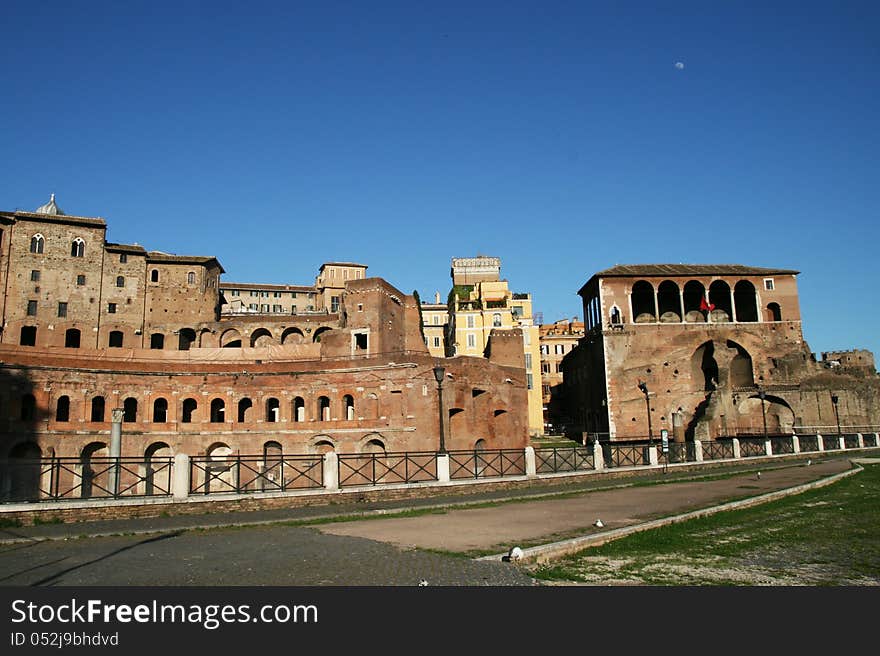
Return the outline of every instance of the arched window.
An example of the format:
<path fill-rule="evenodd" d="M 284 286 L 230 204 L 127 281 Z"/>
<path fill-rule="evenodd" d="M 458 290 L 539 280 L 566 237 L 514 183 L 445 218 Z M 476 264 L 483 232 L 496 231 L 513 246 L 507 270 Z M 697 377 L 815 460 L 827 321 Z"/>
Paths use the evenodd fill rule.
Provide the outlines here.
<path fill-rule="evenodd" d="M 179 331 L 179 350 L 184 351 L 189 350 L 196 341 L 196 334 L 194 330 L 189 328 L 184 328 Z"/>
<path fill-rule="evenodd" d="M 150 349 L 160 350 L 164 348 L 164 335 L 160 333 L 153 333 L 150 337 Z"/>
<path fill-rule="evenodd" d="M 187 276 L 187 280 L 188 284 L 194 284 L 196 281 L 196 277 L 194 272 L 188 272 Z"/>
<path fill-rule="evenodd" d="M 611 308 L 610 318 L 611 324 L 617 325 L 622 323 L 622 317 L 619 309 L 616 305 Z"/>
<path fill-rule="evenodd" d="M 781 308 L 778 303 L 773 302 L 767 305 L 767 313 L 766 315 L 767 321 L 775 322 L 782 321 Z"/>
<path fill-rule="evenodd" d="M 222 399 L 216 398 L 212 400 L 210 408 L 210 423 L 223 423 L 225 415 L 225 403 Z"/>
<path fill-rule="evenodd" d="M 703 322 L 707 319 L 703 313 L 703 309 L 706 305 L 705 286 L 700 281 L 691 280 L 686 283 L 683 290 L 683 295 L 685 308 L 685 321 L 690 323 L 699 322 Z"/>
<path fill-rule="evenodd" d="M 181 421 L 183 423 L 192 423 L 193 419 L 193 415 L 197 408 L 197 401 L 192 398 L 188 398 L 183 401 Z"/>
<path fill-rule="evenodd" d="M 325 396 L 321 396 L 318 400 L 318 415 L 320 421 L 330 421 L 330 403 L 329 398 Z"/>
<path fill-rule="evenodd" d="M 42 254 L 44 251 L 44 243 L 45 241 L 43 235 L 38 233 L 31 238 L 30 247 L 30 253 Z"/>
<path fill-rule="evenodd" d="M 125 284 L 125 280 L 123 276 L 117 276 L 116 281 L 116 286 L 119 287 L 124 287 Z"/>
<path fill-rule="evenodd" d="M 681 312 L 681 299 L 678 286 L 675 282 L 668 280 L 664 280 L 658 287 L 658 301 L 659 321 L 662 323 L 678 323 L 682 321 Z"/>
<path fill-rule="evenodd" d="M 734 303 L 736 319 L 739 322 L 758 322 L 758 309 L 756 291 L 754 285 L 750 282 L 745 280 L 741 280 L 734 286 Z"/>
<path fill-rule="evenodd" d="M 722 323 L 732 321 L 732 314 L 731 294 L 729 285 L 724 280 L 714 280 L 709 287 L 709 305 L 715 307 L 710 312 L 712 322 Z"/>
<path fill-rule="evenodd" d="M 133 423 L 137 421 L 137 412 L 138 404 L 137 399 L 130 397 L 125 399 L 123 406 L 124 413 L 123 420 L 126 423 Z"/>
<path fill-rule="evenodd" d="M 71 257 L 83 257 L 84 255 L 85 242 L 82 238 L 77 237 L 73 241 L 71 245 Z"/>
<path fill-rule="evenodd" d="M 293 399 L 292 403 L 293 409 L 293 421 L 297 422 L 301 422 L 305 421 L 305 406 L 304 399 L 298 396 Z"/>
<path fill-rule="evenodd" d="M 656 311 L 653 285 L 647 281 L 641 280 L 635 283 L 632 288 L 631 297 L 633 319 L 634 323 L 656 322 Z"/>
<path fill-rule="evenodd" d="M 154 269 L 150 271 L 150 281 L 155 283 L 159 281 L 159 274 L 158 270 Z"/>
<path fill-rule="evenodd" d="M 277 398 L 269 398 L 266 402 L 266 408 L 265 420 L 266 422 L 275 423 L 279 421 L 279 415 L 280 405 Z"/>
<path fill-rule="evenodd" d="M 34 396 L 31 394 L 22 395 L 20 419 L 24 421 L 29 421 L 35 418 L 36 401 Z"/>
<path fill-rule="evenodd" d="M 124 336 L 122 331 L 111 331 L 109 334 L 109 342 L 108 346 L 112 348 L 121 348 L 123 345 Z"/>
<path fill-rule="evenodd" d="M 167 420 L 167 415 L 168 403 L 166 399 L 160 397 L 154 400 L 153 407 L 153 423 L 165 423 Z"/>
<path fill-rule="evenodd" d="M 239 423 L 242 423 L 248 421 L 248 412 L 253 406 L 251 399 L 247 398 L 244 398 L 239 401 L 238 406 L 238 412 L 237 419 Z"/>
<path fill-rule="evenodd" d="M 55 422 L 68 422 L 70 414 L 70 401 L 69 397 L 65 395 L 58 398 L 56 408 Z"/>
<path fill-rule="evenodd" d="M 80 339 L 81 335 L 80 330 L 71 328 L 73 329 L 68 329 L 65 333 L 65 347 L 70 348 L 80 348 Z"/>
<path fill-rule="evenodd" d="M 347 421 L 351 421 L 355 419 L 354 402 L 354 398 L 350 395 L 345 395 L 343 398 L 343 415 Z"/>
<path fill-rule="evenodd" d="M 101 396 L 95 396 L 91 402 L 91 422 L 104 422 L 105 406 L 105 399 Z"/>

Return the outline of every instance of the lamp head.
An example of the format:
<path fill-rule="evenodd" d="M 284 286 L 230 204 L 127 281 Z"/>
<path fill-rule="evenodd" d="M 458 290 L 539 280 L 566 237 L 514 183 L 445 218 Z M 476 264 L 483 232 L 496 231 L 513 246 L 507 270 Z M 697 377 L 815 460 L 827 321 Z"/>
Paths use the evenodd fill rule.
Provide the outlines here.
<path fill-rule="evenodd" d="M 834 405 L 837 405 L 839 398 L 837 395 L 833 394 L 831 396 L 831 400 Z"/>
<path fill-rule="evenodd" d="M 445 371 L 444 367 L 438 365 L 438 366 L 433 367 L 433 372 L 436 380 L 438 384 L 443 382 Z"/>
<path fill-rule="evenodd" d="M 646 383 L 643 381 L 639 381 L 638 386 L 639 390 L 647 396 L 649 392 L 648 393 L 648 388 Z"/>

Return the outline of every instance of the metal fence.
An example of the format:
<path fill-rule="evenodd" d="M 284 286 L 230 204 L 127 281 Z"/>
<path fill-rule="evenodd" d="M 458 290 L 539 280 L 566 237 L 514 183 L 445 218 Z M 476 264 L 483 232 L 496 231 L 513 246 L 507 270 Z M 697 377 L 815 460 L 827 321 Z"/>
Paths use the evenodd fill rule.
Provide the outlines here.
<path fill-rule="evenodd" d="M 436 454 L 432 452 L 408 453 L 385 453 L 338 454 L 338 479 L 340 487 L 351 486 L 402 483 L 412 483 L 438 480 Z"/>
<path fill-rule="evenodd" d="M 774 455 L 787 454 L 794 454 L 794 448 L 793 439 L 790 437 L 775 437 L 770 438 L 772 454 Z"/>
<path fill-rule="evenodd" d="M 721 441 L 711 440 L 702 443 L 703 459 L 706 460 L 732 459 L 734 456 L 734 450 L 732 441 Z"/>
<path fill-rule="evenodd" d="M 190 462 L 190 494 L 245 493 L 310 489 L 323 487 L 323 456 L 317 455 L 279 455 L 275 456 L 245 455 L 216 459 L 204 456 L 191 457 Z"/>
<path fill-rule="evenodd" d="M 644 466 L 650 464 L 649 447 L 641 445 L 629 446 L 620 446 L 603 444 L 602 448 L 605 461 L 605 466 L 610 468 L 615 467 Z"/>
<path fill-rule="evenodd" d="M 498 477 L 526 475 L 524 450 L 512 450 L 505 450 L 449 451 L 449 457 L 450 479 Z"/>
<path fill-rule="evenodd" d="M 804 435 L 802 436 L 798 436 L 799 444 L 799 448 L 801 452 L 810 452 L 819 451 L 818 436 L 816 435 Z"/>
<path fill-rule="evenodd" d="M 692 462 L 696 460 L 696 453 L 695 444 L 692 442 L 679 443 L 671 442 L 668 445 L 668 452 L 663 453 L 662 448 L 658 454 L 658 462 L 661 464 L 666 464 Z"/>
<path fill-rule="evenodd" d="M 823 445 L 823 450 L 827 451 L 832 450 L 840 450 L 840 444 L 838 436 L 836 435 L 822 435 Z"/>
<path fill-rule="evenodd" d="M 15 502 L 70 499 L 116 498 L 162 496 L 171 495 L 173 459 L 169 457 L 147 459 L 131 457 L 94 457 L 89 459 L 71 458 L 13 459 L 0 462 L 0 502 Z"/>
<path fill-rule="evenodd" d="M 865 447 L 877 447 L 877 433 L 869 433 L 867 434 L 863 434 L 863 442 Z"/>
<path fill-rule="evenodd" d="M 764 438 L 739 438 L 740 448 L 740 455 L 742 458 L 751 457 L 762 456 L 766 455 L 766 448 Z"/>
<path fill-rule="evenodd" d="M 591 470 L 595 468 L 593 449 L 586 447 L 561 448 L 535 448 L 536 473 L 554 473 L 576 471 Z"/>
<path fill-rule="evenodd" d="M 855 449 L 859 448 L 859 442 L 857 434 L 848 434 L 844 435 L 843 434 L 845 447 L 847 449 Z"/>

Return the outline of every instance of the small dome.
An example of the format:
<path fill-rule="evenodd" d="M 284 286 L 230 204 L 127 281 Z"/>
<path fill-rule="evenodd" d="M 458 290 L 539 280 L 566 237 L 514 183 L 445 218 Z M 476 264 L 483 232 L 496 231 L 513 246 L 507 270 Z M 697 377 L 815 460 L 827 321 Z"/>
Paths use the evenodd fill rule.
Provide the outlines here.
<path fill-rule="evenodd" d="M 55 200 L 55 195 L 53 192 L 50 197 L 50 201 L 46 204 L 43 205 L 38 208 L 35 213 L 39 214 L 56 215 L 64 215 L 64 212 L 56 205 Z"/>

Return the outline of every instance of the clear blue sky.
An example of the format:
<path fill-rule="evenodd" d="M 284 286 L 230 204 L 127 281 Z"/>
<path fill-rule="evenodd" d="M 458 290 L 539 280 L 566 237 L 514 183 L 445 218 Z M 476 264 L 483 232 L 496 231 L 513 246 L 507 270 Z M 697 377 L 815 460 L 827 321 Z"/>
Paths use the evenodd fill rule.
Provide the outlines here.
<path fill-rule="evenodd" d="M 861 347 L 880 353 L 877 262 L 880 154 L 880 2 L 394 2 L 5 2 L 0 6 L 0 153 L 0 209 L 35 209 L 54 191 L 64 212 L 108 219 L 108 239 L 180 254 L 216 255 L 227 271 L 224 280 L 311 284 L 322 261 L 358 261 L 405 292 L 448 293 L 450 257 L 484 254 L 502 257 L 502 272 L 515 291 L 530 291 L 546 322 L 583 314 L 576 291 L 594 272 L 618 263 L 732 263 L 798 269 L 805 336 L 813 351 Z"/>

